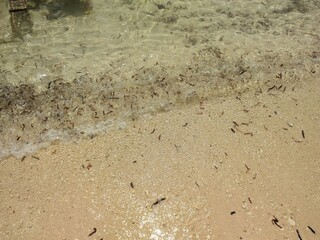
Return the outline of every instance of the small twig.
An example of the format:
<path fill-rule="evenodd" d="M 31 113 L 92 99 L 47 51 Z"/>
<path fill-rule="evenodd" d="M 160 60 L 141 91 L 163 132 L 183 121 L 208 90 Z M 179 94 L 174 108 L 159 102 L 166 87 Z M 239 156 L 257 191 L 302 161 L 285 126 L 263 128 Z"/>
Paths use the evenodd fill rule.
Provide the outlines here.
<path fill-rule="evenodd" d="M 283 227 L 278 224 L 279 220 L 273 215 L 274 218 L 271 220 L 272 224 L 277 226 L 278 227 L 282 229 Z"/>
<path fill-rule="evenodd" d="M 308 225 L 309 230 L 314 234 L 316 234 L 315 230 L 309 226 Z"/>
<path fill-rule="evenodd" d="M 297 234 L 299 238 L 299 240 L 302 240 L 302 238 L 298 230 L 296 229 Z"/>
<path fill-rule="evenodd" d="M 157 198 L 156 202 L 153 203 L 151 207 L 152 207 L 160 203 L 166 199 L 167 198 L 163 197 L 158 199 Z"/>
<path fill-rule="evenodd" d="M 93 228 L 93 230 L 88 236 L 90 237 L 91 236 L 97 232 L 97 229 L 95 228 Z"/>
<path fill-rule="evenodd" d="M 245 163 L 246 170 L 247 168 L 246 173 L 248 173 L 250 169 Z"/>

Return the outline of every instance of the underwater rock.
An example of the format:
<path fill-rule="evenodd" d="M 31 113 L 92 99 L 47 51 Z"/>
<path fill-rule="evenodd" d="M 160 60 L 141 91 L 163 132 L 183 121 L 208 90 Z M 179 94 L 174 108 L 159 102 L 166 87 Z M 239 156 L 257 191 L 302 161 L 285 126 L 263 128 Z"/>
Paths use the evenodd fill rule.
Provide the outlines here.
<path fill-rule="evenodd" d="M 88 14 L 92 8 L 92 4 L 91 0 L 53 0 L 46 4 L 46 6 L 48 10 L 47 19 L 49 20 L 53 20 L 68 16 L 80 16 Z"/>

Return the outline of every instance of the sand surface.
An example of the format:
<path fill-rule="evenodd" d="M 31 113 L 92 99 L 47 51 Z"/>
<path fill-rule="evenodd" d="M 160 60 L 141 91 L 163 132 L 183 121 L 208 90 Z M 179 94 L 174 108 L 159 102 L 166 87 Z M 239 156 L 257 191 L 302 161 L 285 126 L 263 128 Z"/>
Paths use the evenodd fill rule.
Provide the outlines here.
<path fill-rule="evenodd" d="M 320 147 L 320 109 L 319 80 L 314 79 L 297 85 L 261 89 L 262 92 L 248 93 L 241 96 L 221 98 L 134 121 L 122 130 L 114 130 L 105 135 L 75 143 L 58 143 L 20 159 L 9 158 L 1 161 L 0 187 L 1 209 L 1 239 L 298 239 L 297 230 L 302 239 L 317 239 L 319 235 L 320 211 Z"/>
<path fill-rule="evenodd" d="M 48 21 L 45 5 L 30 11 L 28 20 L 32 21 L 32 31 L 17 39 L 11 31 L 9 15 L 2 0 L 0 7 L 0 57 L 0 239 L 162 239 L 249 239 L 287 239 L 308 240 L 319 239 L 320 229 L 320 93 L 320 54 L 319 1 L 244 0 L 240 1 L 212 0 L 158 1 L 102 0 L 92 0 L 93 8 L 89 15 L 70 16 Z"/>

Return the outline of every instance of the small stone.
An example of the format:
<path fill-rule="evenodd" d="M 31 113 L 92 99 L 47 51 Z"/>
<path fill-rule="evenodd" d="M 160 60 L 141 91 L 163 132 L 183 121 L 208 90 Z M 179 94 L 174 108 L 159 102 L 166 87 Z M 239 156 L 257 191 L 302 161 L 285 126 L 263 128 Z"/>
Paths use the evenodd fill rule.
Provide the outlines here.
<path fill-rule="evenodd" d="M 290 218 L 288 218 L 288 222 L 292 227 L 296 225 L 294 220 Z"/>

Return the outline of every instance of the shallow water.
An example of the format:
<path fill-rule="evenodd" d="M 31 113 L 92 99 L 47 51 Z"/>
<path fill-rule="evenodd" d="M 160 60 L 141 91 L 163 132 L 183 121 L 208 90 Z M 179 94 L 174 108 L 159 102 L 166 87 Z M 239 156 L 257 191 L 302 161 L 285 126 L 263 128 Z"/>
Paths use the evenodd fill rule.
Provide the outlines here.
<path fill-rule="evenodd" d="M 154 114 L 184 105 L 205 101 L 218 96 L 237 95 L 249 90 L 256 91 L 266 85 L 294 83 L 316 75 L 320 67 L 320 33 L 319 24 L 320 4 L 317 0 L 301 1 L 227 1 L 223 0 L 143 1 L 114 0 L 110 1 L 93 0 L 91 11 L 82 16 L 62 15 L 58 19 L 48 20 L 48 11 L 43 5 L 29 12 L 32 23 L 32 33 L 28 32 L 19 40 L 8 29 L 9 20 L 8 15 L 2 8 L 0 15 L 4 20 L 1 24 L 0 47 L 0 158 L 12 155 L 19 157 L 53 141 L 63 139 L 78 139 L 78 137 L 92 137 L 112 127 L 125 127 L 126 123 L 145 115 Z"/>

